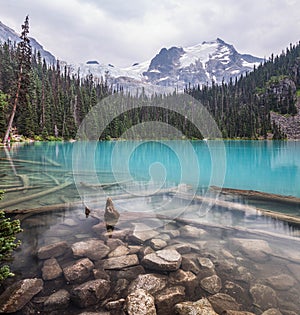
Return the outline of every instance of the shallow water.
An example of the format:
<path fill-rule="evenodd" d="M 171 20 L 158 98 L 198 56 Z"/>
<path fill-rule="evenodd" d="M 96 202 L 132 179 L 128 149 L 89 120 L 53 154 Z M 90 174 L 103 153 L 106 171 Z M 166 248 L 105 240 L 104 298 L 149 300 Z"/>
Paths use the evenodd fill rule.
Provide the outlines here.
<path fill-rule="evenodd" d="M 69 245 L 100 236 L 91 228 L 103 219 L 100 210 L 104 209 L 107 196 L 111 196 L 122 218 L 115 228 L 116 231 L 128 228 L 132 232 L 136 223 L 144 223 L 163 236 L 173 223 L 173 229 L 179 230 L 185 224 L 204 228 L 207 233 L 203 239 L 188 239 L 180 235 L 169 240 L 168 246 L 181 243 L 193 245 L 190 252 L 184 255 L 191 255 L 211 258 L 215 265 L 217 273 L 222 279 L 223 287 L 221 292 L 228 292 L 225 282 L 237 282 L 247 294 L 247 300 L 238 302 L 245 305 L 244 309 L 261 315 L 260 310 L 255 308 L 249 296 L 250 287 L 256 283 L 268 284 L 267 278 L 280 274 L 289 275 L 297 280 L 291 288 L 275 290 L 278 295 L 280 310 L 300 311 L 300 302 L 297 295 L 300 289 L 299 278 L 295 272 L 300 264 L 300 226 L 261 215 L 257 207 L 300 216 L 299 205 L 290 206 L 267 201 L 252 201 L 236 196 L 223 196 L 207 188 L 212 185 L 241 189 L 249 189 L 278 194 L 300 197 L 299 142 L 239 141 L 195 141 L 191 142 L 179 141 L 149 142 L 127 141 L 129 142 L 53 143 L 41 143 L 16 145 L 7 150 L 1 148 L 0 159 L 1 189 L 21 185 L 25 178 L 32 189 L 25 191 L 6 192 L 3 204 L 20 199 L 28 199 L 8 205 L 6 209 L 28 209 L 75 201 L 80 202 L 70 210 L 26 216 L 18 216 L 22 221 L 23 233 L 19 235 L 23 245 L 15 254 L 12 269 L 17 275 L 16 279 L 41 276 L 42 261 L 37 260 L 36 254 L 39 247 L 65 240 Z M 267 240 L 272 250 L 264 261 L 256 261 L 236 245 L 235 238 Z M 239 210 L 228 207 L 216 206 L 212 203 L 203 203 L 192 200 L 195 194 L 213 200 L 232 202 L 243 205 Z M 27 197 L 68 182 L 69 186 L 43 196 L 32 199 Z M 49 295 L 58 283 L 54 282 L 46 282 L 43 295 Z M 72 261 L 74 257 L 62 257 L 60 263 L 63 265 Z M 83 212 L 86 205 L 92 210 L 92 215 L 87 218 Z M 252 278 L 246 281 L 240 278 L 249 272 Z M 78 313 L 79 309 L 71 307 L 66 313 Z M 118 182 L 120 184 L 104 187 L 98 185 Z M 130 239 L 126 239 L 127 245 L 135 245 Z M 198 296 L 192 299 L 199 298 L 205 293 L 200 290 Z M 60 283 L 60 287 L 69 288 L 64 284 Z M 226 270 L 229 262 L 231 272 Z M 229 252 L 226 257 L 224 250 Z"/>

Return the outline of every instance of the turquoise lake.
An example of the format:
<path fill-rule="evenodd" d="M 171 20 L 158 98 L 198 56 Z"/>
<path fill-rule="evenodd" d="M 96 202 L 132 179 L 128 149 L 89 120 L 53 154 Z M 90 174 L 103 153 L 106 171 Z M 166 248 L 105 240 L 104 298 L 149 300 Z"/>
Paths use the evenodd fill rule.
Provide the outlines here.
<path fill-rule="evenodd" d="M 40 248 L 65 241 L 70 249 L 56 259 L 62 268 L 76 263 L 78 257 L 73 256 L 70 248 L 76 243 L 97 239 L 109 244 L 108 240 L 111 236 L 118 242 L 123 242 L 135 254 L 138 246 L 151 246 L 151 239 L 138 243 L 132 239 L 132 233 L 140 229 L 150 235 L 154 232 L 157 238 L 165 239 L 165 248 L 178 248 L 183 258 L 197 263 L 199 257 L 211 259 L 222 282 L 221 293 L 230 293 L 246 310 L 258 315 L 271 306 L 281 309 L 283 314 L 298 314 L 300 309 L 299 295 L 300 285 L 300 223 L 267 215 L 262 209 L 288 215 L 296 220 L 300 218 L 300 178 L 300 141 L 169 141 L 52 142 L 23 143 L 0 149 L 0 189 L 6 191 L 0 207 L 9 210 L 17 210 L 16 218 L 20 219 L 23 232 L 18 235 L 23 244 L 14 254 L 11 269 L 16 275 L 13 281 L 28 278 L 45 278 L 42 260 L 36 256 Z M 211 186 L 244 190 L 252 190 L 284 196 L 293 196 L 296 202 L 288 203 L 270 199 L 254 200 L 238 195 L 221 194 Z M 61 273 L 56 279 L 44 282 L 44 289 L 33 303 L 40 312 L 40 301 L 61 288 L 71 292 L 73 286 L 65 282 L 64 277 Z M 273 304 L 263 300 L 259 309 L 250 296 L 251 288 L 261 284 L 271 285 L 278 299 Z M 103 211 L 108 195 L 121 215 L 112 233 L 108 236 L 104 221 Z M 113 269 L 110 274 L 112 288 L 117 287 L 119 274 L 126 278 L 127 285 L 133 280 L 132 274 Z M 61 314 L 80 314 L 82 309 L 71 303 Z M 185 295 L 186 300 L 197 299 L 208 294 L 200 288 L 195 296 Z M 184 233 L 190 228 L 203 231 L 197 237 Z M 229 291 L 233 283 L 239 289 L 238 293 Z M 278 283 L 278 274 L 281 279 L 289 279 L 287 283 Z M 101 306 L 96 305 L 88 310 L 93 312 Z M 146 268 L 145 273 L 153 273 L 151 269 Z M 197 275 L 200 284 L 202 271 Z M 123 292 L 118 298 L 127 298 Z M 87 216 L 86 207 L 92 212 Z M 138 264 L 144 264 L 140 256 Z M 94 279 L 92 273 L 88 279 Z"/>

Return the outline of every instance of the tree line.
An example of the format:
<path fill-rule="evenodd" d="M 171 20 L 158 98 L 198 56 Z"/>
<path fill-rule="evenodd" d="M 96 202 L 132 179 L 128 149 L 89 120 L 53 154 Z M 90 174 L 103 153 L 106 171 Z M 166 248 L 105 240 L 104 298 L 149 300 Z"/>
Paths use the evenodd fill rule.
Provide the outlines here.
<path fill-rule="evenodd" d="M 116 90 L 103 78 L 94 78 L 92 74 L 82 78 L 80 73 L 72 74 L 67 66 L 62 67 L 58 61 L 56 65 L 48 65 L 38 52 L 33 53 L 27 35 L 29 31 L 29 22 L 27 16 L 22 28 L 21 40 L 19 44 L 8 42 L 0 44 L 0 137 L 3 138 L 15 107 L 15 115 L 12 126 L 16 128 L 19 134 L 32 138 L 43 139 L 62 138 L 66 139 L 75 137 L 79 126 L 84 118 L 99 101 L 110 95 L 117 93 L 118 97 L 109 101 L 118 103 L 111 106 L 112 110 L 118 106 L 122 106 L 122 114 L 115 117 L 100 135 L 100 139 L 118 138 L 131 127 L 146 121 L 160 121 L 171 125 L 182 132 L 186 138 L 202 139 L 203 135 L 191 121 L 187 121 L 186 117 L 170 110 L 171 105 L 166 108 L 161 107 L 162 103 L 171 104 L 178 95 L 176 91 L 168 95 L 154 94 L 150 96 L 143 92 L 138 94 L 125 93 L 120 86 Z M 206 108 L 217 124 L 224 138 L 234 138 L 251 139 L 266 138 L 281 139 L 286 138 L 279 126 L 272 122 L 270 116 L 271 111 L 277 112 L 283 115 L 293 115 L 297 113 L 296 102 L 300 84 L 300 45 L 292 45 L 276 57 L 272 56 L 249 73 L 245 75 L 220 84 L 213 82 L 209 85 L 186 86 L 184 93 L 196 99 L 203 106 L 183 104 L 188 117 L 194 117 L 194 121 L 201 118 L 202 106 Z M 144 135 L 149 137 L 157 135 L 156 131 L 151 132 L 147 128 Z M 97 124 L 102 118 L 101 113 L 93 123 Z M 135 108 L 129 107 L 132 103 L 136 104 Z"/>

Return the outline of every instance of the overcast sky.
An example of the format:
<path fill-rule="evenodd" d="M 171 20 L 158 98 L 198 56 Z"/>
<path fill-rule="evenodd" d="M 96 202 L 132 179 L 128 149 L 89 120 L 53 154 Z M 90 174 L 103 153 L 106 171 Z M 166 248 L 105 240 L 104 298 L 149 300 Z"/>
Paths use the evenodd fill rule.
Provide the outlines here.
<path fill-rule="evenodd" d="M 195 0 L 44 0 L 0 0 L 0 21 L 19 33 L 25 17 L 29 13 L 30 23 L 30 36 L 39 41 L 42 45 L 59 59 L 71 62 L 84 62 L 91 59 L 124 67 L 129 66 L 133 63 L 148 60 L 155 56 L 161 48 L 175 46 L 186 47 L 214 39 L 218 37 L 231 44 L 241 53 L 248 53 L 260 57 L 269 57 L 271 53 L 278 54 L 291 43 L 297 43 L 300 39 L 300 0 L 211 0 L 207 1 Z"/>

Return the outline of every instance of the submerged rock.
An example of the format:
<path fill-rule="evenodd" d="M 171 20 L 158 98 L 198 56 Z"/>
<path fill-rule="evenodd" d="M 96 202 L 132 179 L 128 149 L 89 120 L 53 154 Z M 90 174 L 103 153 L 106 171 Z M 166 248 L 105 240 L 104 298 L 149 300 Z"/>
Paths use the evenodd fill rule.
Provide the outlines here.
<path fill-rule="evenodd" d="M 179 269 L 182 259 L 181 255 L 175 250 L 171 249 L 170 250 L 166 249 L 167 250 L 162 250 L 146 255 L 142 260 L 142 264 L 147 268 L 155 270 L 164 271 L 174 271 Z"/>
<path fill-rule="evenodd" d="M 193 226 L 187 225 L 184 226 L 180 228 L 180 233 L 181 237 L 186 238 L 202 238 L 207 232 L 204 230 Z"/>
<path fill-rule="evenodd" d="M 68 291 L 62 289 L 50 295 L 44 303 L 44 309 L 48 311 L 62 310 L 67 308 L 69 305 L 70 299 L 70 295 Z"/>
<path fill-rule="evenodd" d="M 101 262 L 104 269 L 121 269 L 126 268 L 132 266 L 138 265 L 139 264 L 139 260 L 136 254 L 131 254 L 133 255 L 128 255 L 116 257 L 112 257 L 104 260 Z"/>
<path fill-rule="evenodd" d="M 154 297 L 151 295 L 146 291 L 142 289 L 138 289 L 133 292 L 127 296 L 126 301 L 126 308 L 128 315 L 156 315 L 156 310 L 154 301 Z"/>
<path fill-rule="evenodd" d="M 257 284 L 250 288 L 250 293 L 252 297 L 255 304 L 259 306 L 262 310 L 266 310 L 273 307 L 277 307 L 278 301 L 276 293 L 272 288 L 261 284 Z"/>
<path fill-rule="evenodd" d="M 169 278 L 171 284 L 184 286 L 185 288 L 186 293 L 189 298 L 194 299 L 197 293 L 198 281 L 197 277 L 192 272 L 188 271 L 184 271 L 180 269 L 175 272 L 170 273 Z"/>
<path fill-rule="evenodd" d="M 90 275 L 91 271 L 93 270 L 94 266 L 93 262 L 88 259 L 87 257 L 76 262 L 72 265 L 64 268 L 63 271 L 65 277 L 68 282 L 75 283 L 81 283 L 87 279 Z"/>
<path fill-rule="evenodd" d="M 234 298 L 226 294 L 221 293 L 217 293 L 217 294 L 210 296 L 208 299 L 212 305 L 215 311 L 219 314 L 224 314 L 222 313 L 230 310 L 233 311 L 238 311 L 240 310 L 240 306 Z"/>
<path fill-rule="evenodd" d="M 64 242 L 60 242 L 52 244 L 45 246 L 42 247 L 38 250 L 37 255 L 39 259 L 48 259 L 54 257 L 58 257 L 66 253 L 66 252 L 69 248 L 67 242 L 62 241 Z"/>
<path fill-rule="evenodd" d="M 0 299 L 0 313 L 13 313 L 17 311 L 22 309 L 31 299 L 43 289 L 43 279 L 34 278 L 32 279 L 26 279 L 19 281 L 15 283 L 9 287 L 1 294 Z"/>
<path fill-rule="evenodd" d="M 55 258 L 50 258 L 52 259 L 45 260 L 44 263 L 42 270 L 42 276 L 43 280 L 52 280 L 57 278 L 61 276 L 62 274 L 62 270 L 60 266 Z"/>
<path fill-rule="evenodd" d="M 143 244 L 146 241 L 150 239 L 155 238 L 158 234 L 159 236 L 159 232 L 150 227 L 145 224 L 141 223 L 137 223 L 136 222 L 135 227 L 130 237 L 130 240 L 135 243 L 139 244 Z"/>
<path fill-rule="evenodd" d="M 202 279 L 200 283 L 202 288 L 206 291 L 212 294 L 218 293 L 221 289 L 222 287 L 222 283 L 220 278 L 216 275 L 212 275 L 212 276 Z"/>
<path fill-rule="evenodd" d="M 268 260 L 269 259 L 269 255 L 272 253 L 272 249 L 270 247 L 268 242 L 263 240 L 257 239 L 238 239 L 236 238 L 232 240 L 232 243 L 237 247 L 247 256 L 251 259 L 258 262 L 264 262 Z"/>
<path fill-rule="evenodd" d="M 290 276 L 286 274 L 282 274 L 280 275 L 269 277 L 266 281 L 267 283 L 276 290 L 281 290 L 283 291 L 288 290 L 293 287 L 296 283 L 296 281 Z"/>
<path fill-rule="evenodd" d="M 262 315 L 282 315 L 282 313 L 277 309 L 271 308 L 273 309 L 268 309 L 268 310 L 262 313 Z"/>
<path fill-rule="evenodd" d="M 101 240 L 94 239 L 90 239 L 86 241 L 82 241 L 74 243 L 71 247 L 74 257 L 86 257 L 92 260 L 99 260 L 105 257 L 110 252 L 110 248 L 104 244 L 105 243 Z"/>
<path fill-rule="evenodd" d="M 202 298 L 202 299 L 195 302 L 184 302 L 176 304 L 175 307 L 176 314 L 181 315 L 218 315 L 214 310 L 212 306 L 209 301 L 205 298 Z"/>
<path fill-rule="evenodd" d="M 109 258 L 114 257 L 124 256 L 128 254 L 129 254 L 130 251 L 128 247 L 124 245 L 121 245 L 117 247 L 111 252 L 110 252 L 108 256 Z"/>
<path fill-rule="evenodd" d="M 141 289 L 145 290 L 151 294 L 155 294 L 156 292 L 160 291 L 166 287 L 168 280 L 169 279 L 165 276 L 157 274 L 143 274 L 138 276 L 135 280 L 133 280 L 128 289 L 128 292 L 132 292 Z"/>
<path fill-rule="evenodd" d="M 110 283 L 106 280 L 102 279 L 99 279 L 95 280 L 89 281 L 78 286 L 72 289 L 71 298 L 73 302 L 77 305 L 82 308 L 90 306 L 95 305 L 105 298 L 110 289 Z"/>
<path fill-rule="evenodd" d="M 177 286 L 175 287 L 170 287 L 165 289 L 157 294 L 155 299 L 157 308 L 157 311 L 158 315 L 174 314 L 172 313 L 174 313 L 173 309 L 175 305 L 176 304 L 185 300 L 185 288 L 182 286 Z"/>

